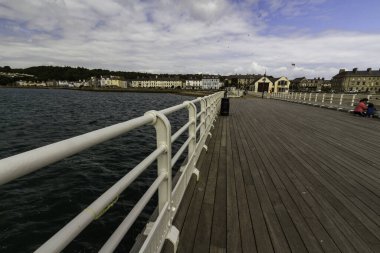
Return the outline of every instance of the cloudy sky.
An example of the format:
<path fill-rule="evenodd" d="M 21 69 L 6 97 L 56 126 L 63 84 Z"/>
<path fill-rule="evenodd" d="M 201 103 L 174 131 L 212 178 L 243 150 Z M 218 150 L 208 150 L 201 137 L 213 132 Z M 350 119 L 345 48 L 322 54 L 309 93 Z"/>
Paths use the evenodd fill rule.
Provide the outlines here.
<path fill-rule="evenodd" d="M 0 66 L 8 65 L 14 68 L 40 65 L 77 66 L 115 70 L 160 73 L 200 73 L 227 74 L 266 73 L 276 76 L 284 75 L 291 78 L 300 76 L 329 78 L 338 72 L 340 68 L 378 69 L 380 65 L 380 0 L 166 0 L 0 0 Z"/>

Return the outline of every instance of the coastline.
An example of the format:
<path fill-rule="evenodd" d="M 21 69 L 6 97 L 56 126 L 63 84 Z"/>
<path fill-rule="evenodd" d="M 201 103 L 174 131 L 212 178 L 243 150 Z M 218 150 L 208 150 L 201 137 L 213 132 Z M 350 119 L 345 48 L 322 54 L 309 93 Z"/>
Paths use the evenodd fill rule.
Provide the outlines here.
<path fill-rule="evenodd" d="M 220 90 L 194 90 L 172 89 L 161 89 L 139 88 L 90 88 L 88 87 L 83 88 L 54 87 L 37 87 L 33 86 L 33 87 L 10 86 L 0 86 L 0 88 L 7 88 L 30 89 L 56 89 L 69 90 L 80 91 L 103 92 L 124 92 L 147 93 L 161 93 L 181 95 L 185 96 L 189 96 L 202 97 L 213 93 L 218 91 Z"/>

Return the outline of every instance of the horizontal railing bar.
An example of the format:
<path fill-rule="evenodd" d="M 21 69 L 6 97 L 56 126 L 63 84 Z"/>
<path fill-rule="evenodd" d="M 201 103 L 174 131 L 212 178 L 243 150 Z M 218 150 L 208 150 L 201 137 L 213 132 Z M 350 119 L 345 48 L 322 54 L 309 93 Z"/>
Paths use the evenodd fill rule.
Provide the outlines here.
<path fill-rule="evenodd" d="M 179 158 L 185 150 L 189 144 L 192 138 L 191 135 L 181 147 L 172 159 L 171 162 L 171 166 L 173 167 L 175 165 Z"/>
<path fill-rule="evenodd" d="M 194 103 L 197 103 L 201 101 L 201 100 L 209 97 L 215 95 L 213 94 L 203 97 L 199 97 L 189 102 L 196 104 Z"/>
<path fill-rule="evenodd" d="M 159 112 L 163 113 L 166 116 L 177 111 L 187 107 L 187 106 L 186 102 L 185 104 L 182 104 L 174 106 L 164 109 Z M 213 94 L 206 96 L 202 98 L 200 97 L 195 99 L 191 101 L 189 102 L 194 104 L 199 102 L 203 99 L 208 98 L 212 96 L 215 96 L 216 92 L 215 94 Z"/>
<path fill-rule="evenodd" d="M 185 131 L 186 131 L 191 124 L 195 122 L 194 121 L 195 120 L 190 121 L 186 124 L 174 134 L 172 135 L 171 139 L 171 143 L 175 143 L 173 142 Z"/>
<path fill-rule="evenodd" d="M 136 128 L 153 122 L 154 118 L 148 114 L 140 117 L 121 123 L 110 126 L 68 139 L 51 144 L 13 156 L 0 160 L 0 185 L 4 184 L 17 178 L 25 175 L 70 156 L 103 142 L 124 134 Z"/>
<path fill-rule="evenodd" d="M 187 104 L 180 104 L 178 105 L 164 109 L 160 111 L 162 113 L 166 116 L 170 114 L 185 108 L 187 107 Z"/>
<path fill-rule="evenodd" d="M 102 247 L 99 252 L 105 253 L 106 252 L 113 252 L 119 244 L 132 225 L 138 217 L 144 208 L 157 190 L 162 181 L 168 176 L 165 174 L 161 174 L 153 183 L 145 193 L 123 221 L 113 233 L 107 241 Z"/>
<path fill-rule="evenodd" d="M 168 115 L 184 108 L 188 106 L 187 105 L 186 103 L 184 104 L 182 104 L 167 108 L 160 111 L 162 113 L 167 116 Z M 192 103 L 198 103 L 203 99 L 210 98 L 208 97 L 215 96 L 216 93 L 204 97 L 200 97 L 195 99 L 189 102 Z"/>
<path fill-rule="evenodd" d="M 146 168 L 156 160 L 159 155 L 166 151 L 165 146 L 160 146 L 141 162 L 133 169 L 110 188 L 72 220 L 39 248 L 35 251 L 40 253 L 51 252 L 59 252 L 65 248 L 84 228 L 101 214 L 104 209 L 114 201 L 116 197 L 120 195 Z"/>

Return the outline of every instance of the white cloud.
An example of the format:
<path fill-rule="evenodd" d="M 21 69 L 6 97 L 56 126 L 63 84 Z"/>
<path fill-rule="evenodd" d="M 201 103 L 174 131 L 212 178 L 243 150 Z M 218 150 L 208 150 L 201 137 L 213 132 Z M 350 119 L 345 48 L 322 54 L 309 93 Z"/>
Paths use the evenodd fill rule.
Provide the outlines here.
<path fill-rule="evenodd" d="M 257 8 L 258 1 L 254 0 L 236 3 L 225 0 L 198 0 L 194 1 L 186 0 L 171 1 L 165 0 L 150 1 L 94 0 L 50 0 L 32 1 L 18 0 L 10 1 L 0 0 L 0 34 L 2 38 L 0 45 L 1 52 L 0 65 L 10 65 L 14 67 L 22 67 L 51 64 L 60 65 L 68 65 L 131 71 L 150 71 L 162 73 L 208 73 L 231 74 L 235 72 L 246 73 L 262 73 L 266 70 L 269 75 L 302 76 L 320 76 L 331 77 L 341 67 L 351 68 L 356 66 L 361 68 L 376 67 L 378 60 L 374 52 L 380 52 L 380 34 L 343 33 L 338 31 L 322 33 L 318 35 L 266 36 L 259 33 L 264 25 L 257 12 L 252 12 L 250 8 Z M 272 0 L 273 9 L 283 5 L 286 1 Z M 294 1 L 301 4 L 311 1 Z M 296 63 L 296 68 L 291 68 L 291 63 Z"/>

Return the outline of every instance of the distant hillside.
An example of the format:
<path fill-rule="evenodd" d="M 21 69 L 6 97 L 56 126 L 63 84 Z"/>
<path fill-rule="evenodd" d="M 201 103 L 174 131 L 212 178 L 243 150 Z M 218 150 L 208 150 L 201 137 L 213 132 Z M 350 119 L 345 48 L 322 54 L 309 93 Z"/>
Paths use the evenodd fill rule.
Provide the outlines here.
<path fill-rule="evenodd" d="M 127 79 L 133 79 L 138 77 L 147 77 L 153 74 L 133 72 L 112 71 L 99 69 L 88 69 L 81 67 L 77 67 L 75 68 L 67 66 L 66 67 L 50 66 L 41 66 L 31 67 L 23 69 L 12 69 L 8 66 L 0 67 L 0 72 L 22 73 L 25 74 L 33 75 L 38 81 L 57 80 L 77 81 L 78 80 L 88 79 L 92 76 L 102 76 L 113 75 L 122 76 Z"/>
<path fill-rule="evenodd" d="M 150 77 L 171 77 L 176 76 L 185 81 L 188 77 L 203 76 L 196 74 L 159 74 L 136 72 L 114 71 L 105 70 L 101 69 L 89 69 L 81 67 L 76 67 L 76 68 L 67 66 L 63 67 L 55 66 L 36 66 L 23 69 L 13 69 L 8 66 L 1 67 L 0 65 L 0 85 L 7 85 L 19 80 L 47 81 L 50 80 L 62 80 L 71 81 L 86 80 L 93 76 L 99 77 L 112 75 L 117 76 L 121 76 L 125 79 L 149 78 Z M 34 77 L 29 77 L 20 75 L 16 75 L 13 77 L 2 75 L 1 73 L 10 73 L 31 75 Z"/>

